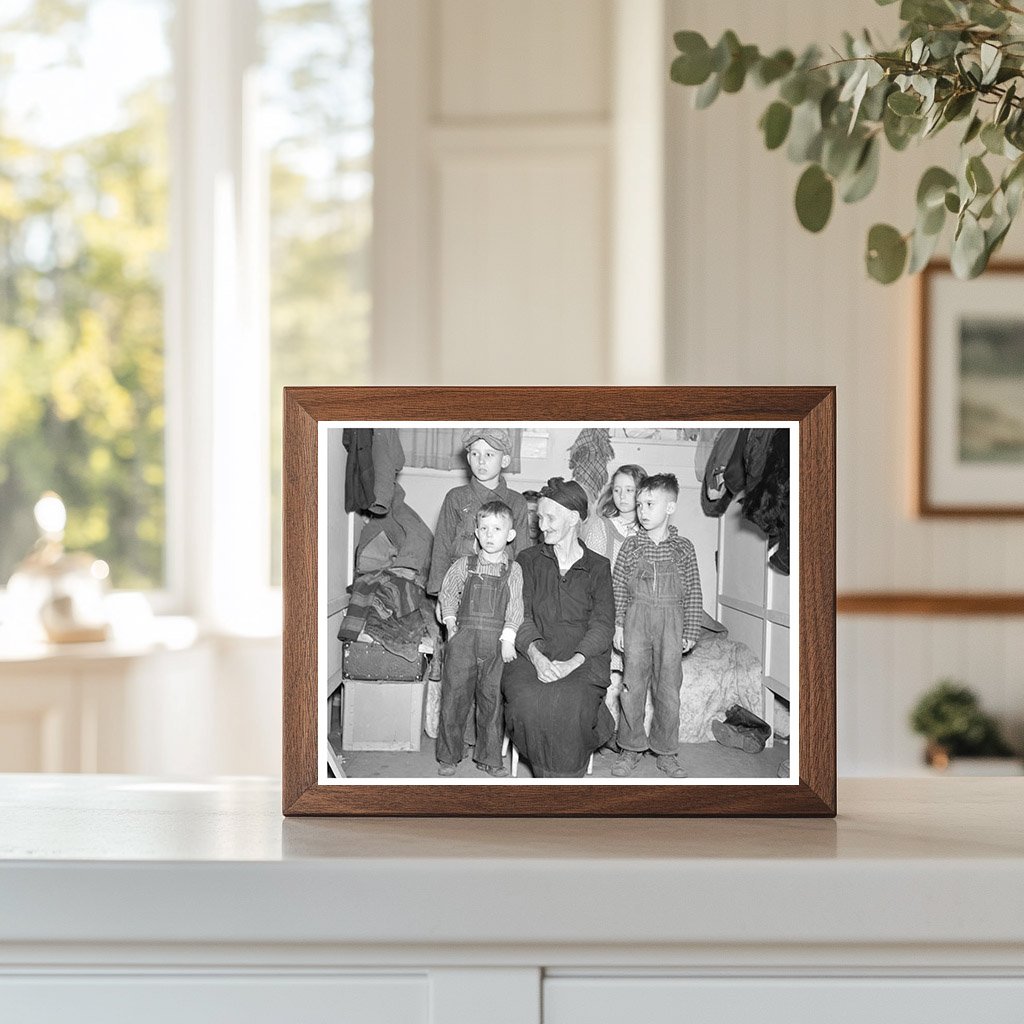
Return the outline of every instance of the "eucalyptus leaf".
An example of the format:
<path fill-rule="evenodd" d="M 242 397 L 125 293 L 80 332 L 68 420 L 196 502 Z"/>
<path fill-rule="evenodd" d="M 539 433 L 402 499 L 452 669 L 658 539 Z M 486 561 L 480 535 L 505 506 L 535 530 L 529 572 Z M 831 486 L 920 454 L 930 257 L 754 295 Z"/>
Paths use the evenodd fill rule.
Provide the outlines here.
<path fill-rule="evenodd" d="M 741 49 L 741 43 L 733 30 L 726 30 L 720 38 L 711 53 L 711 70 L 720 74 L 730 66 L 735 56 Z"/>
<path fill-rule="evenodd" d="M 840 88 L 832 87 L 821 99 L 819 103 L 819 109 L 821 121 L 823 125 L 830 123 L 834 119 L 839 103 Z"/>
<path fill-rule="evenodd" d="M 994 252 L 1001 247 L 1012 221 L 1007 213 L 997 218 L 993 222 L 985 231 L 985 261 L 983 265 L 976 268 L 976 274 L 981 273 Z"/>
<path fill-rule="evenodd" d="M 820 157 L 822 149 L 822 127 L 818 103 L 806 101 L 794 110 L 788 138 L 787 155 L 792 162 L 797 163 L 816 160 Z"/>
<path fill-rule="evenodd" d="M 832 128 L 822 133 L 822 141 L 821 163 L 827 174 L 837 179 L 853 171 L 862 151 L 865 141 L 863 134 L 859 137 L 851 137 L 837 128 Z"/>
<path fill-rule="evenodd" d="M 753 78 L 760 86 L 765 87 L 782 78 L 791 71 L 795 63 L 795 57 L 791 51 L 782 49 L 769 56 L 763 57 L 755 66 L 753 70 Z"/>
<path fill-rule="evenodd" d="M 807 96 L 807 77 L 805 72 L 797 71 L 787 76 L 781 85 L 779 95 L 782 100 L 795 107 L 803 103 Z"/>
<path fill-rule="evenodd" d="M 1007 213 L 1011 221 L 1016 217 L 1020 209 L 1022 197 L 1024 197 L 1024 177 L 1019 176 L 1004 186 L 1004 192 L 1007 202 Z"/>
<path fill-rule="evenodd" d="M 914 274 L 920 272 L 930 261 L 937 247 L 942 232 L 928 233 L 917 227 L 911 238 L 909 261 L 907 268 L 907 273 Z"/>
<path fill-rule="evenodd" d="M 987 151 L 994 155 L 1003 155 L 1006 142 L 1004 129 L 1000 125 L 989 122 L 982 127 L 980 134 L 980 138 Z"/>
<path fill-rule="evenodd" d="M 980 46 L 980 58 L 982 73 L 981 86 L 987 86 L 994 83 L 1002 62 L 1002 50 L 987 40 Z"/>
<path fill-rule="evenodd" d="M 712 74 L 706 82 L 695 92 L 694 104 L 697 109 L 705 109 L 711 105 L 719 94 L 721 87 L 719 74 Z"/>
<path fill-rule="evenodd" d="M 756 47 L 743 46 L 735 55 L 731 63 L 721 74 L 721 87 L 723 92 L 730 93 L 738 92 L 743 87 L 747 73 L 759 58 L 758 52 Z"/>
<path fill-rule="evenodd" d="M 784 142 L 789 130 L 792 119 L 792 108 L 780 101 L 774 101 L 766 110 L 762 116 L 760 123 L 764 134 L 766 148 L 770 150 L 777 149 Z"/>
<path fill-rule="evenodd" d="M 671 63 L 670 78 L 677 83 L 690 86 L 699 85 L 706 81 L 711 73 L 711 52 L 703 36 L 695 32 L 678 32 L 675 37 L 677 45 L 681 52 Z"/>
<path fill-rule="evenodd" d="M 944 123 L 944 107 L 936 105 L 931 108 L 931 111 L 926 120 L 925 126 L 922 133 L 922 137 L 926 137 L 939 130 Z"/>
<path fill-rule="evenodd" d="M 842 191 L 842 200 L 847 203 L 856 203 L 868 195 L 874 187 L 877 181 L 880 163 L 879 154 L 879 145 L 877 137 L 870 137 L 864 145 L 860 157 L 851 178 Z"/>
<path fill-rule="evenodd" d="M 985 234 L 979 222 L 968 210 L 962 214 L 960 225 L 954 239 L 951 254 L 951 266 L 954 273 L 958 278 L 965 280 L 976 276 L 975 266 L 984 260 L 986 249 Z"/>
<path fill-rule="evenodd" d="M 944 205 L 948 212 L 955 214 L 959 213 L 961 206 L 959 195 L 955 192 L 947 192 L 944 201 Z"/>
<path fill-rule="evenodd" d="M 983 126 L 983 122 L 975 115 L 972 119 L 965 133 L 961 142 L 961 146 L 967 146 L 979 135 L 980 131 Z"/>
<path fill-rule="evenodd" d="M 917 191 L 916 198 L 918 209 L 924 212 L 944 204 L 946 191 L 955 184 L 957 180 L 955 176 L 943 168 L 936 166 L 932 166 L 925 171 L 920 180 Z"/>
<path fill-rule="evenodd" d="M 997 106 L 993 119 L 995 123 L 1000 124 L 1006 121 L 1012 110 L 1012 104 L 1016 94 L 1016 83 L 1011 83 L 1006 89 Z"/>
<path fill-rule="evenodd" d="M 861 121 L 877 122 L 882 119 L 886 106 L 886 101 L 893 89 L 893 84 L 884 78 L 875 84 L 870 86 L 861 105 L 860 116 Z"/>
<path fill-rule="evenodd" d="M 972 22 L 994 30 L 999 30 L 1006 27 L 1008 19 L 1004 13 L 988 3 L 982 2 L 975 2 L 970 4 L 968 15 Z"/>
<path fill-rule="evenodd" d="M 920 109 L 920 99 L 915 95 L 899 91 L 895 91 L 889 95 L 887 103 L 889 108 L 894 114 L 902 116 L 915 114 Z"/>
<path fill-rule="evenodd" d="M 915 74 L 911 79 L 912 88 L 922 97 L 923 104 L 921 109 L 923 113 L 927 113 L 932 107 L 935 101 L 935 92 L 936 84 L 935 79 L 919 74 Z"/>
<path fill-rule="evenodd" d="M 1021 200 L 1024 195 L 1024 158 L 1018 158 L 1015 162 L 1004 174 L 1001 186 L 1007 201 L 1007 211 L 1012 220 L 1017 214 L 1020 208 Z"/>
<path fill-rule="evenodd" d="M 942 203 L 925 211 L 919 210 L 918 217 L 917 230 L 928 235 L 938 235 L 944 226 L 947 212 L 945 203 Z"/>
<path fill-rule="evenodd" d="M 869 275 L 875 280 L 883 284 L 891 283 L 900 277 L 903 272 L 907 259 L 907 246 L 906 241 L 897 229 L 887 224 L 876 224 L 869 230 L 867 242 L 866 265 Z"/>
<path fill-rule="evenodd" d="M 929 46 L 933 60 L 945 60 L 951 57 L 961 43 L 961 33 L 954 30 L 933 32 L 930 37 Z"/>
<path fill-rule="evenodd" d="M 967 179 L 977 194 L 987 195 L 993 191 L 994 183 L 991 175 L 980 156 L 973 156 L 968 161 L 966 172 Z"/>
<path fill-rule="evenodd" d="M 924 121 L 920 118 L 900 117 L 887 108 L 883 116 L 883 126 L 885 137 L 891 148 L 897 151 L 905 149 Z"/>
<path fill-rule="evenodd" d="M 832 181 L 817 164 L 811 164 L 804 172 L 798 182 L 795 197 L 795 205 L 798 218 L 804 228 L 812 232 L 818 232 L 824 228 L 830 217 L 833 203 L 834 191 Z"/>
<path fill-rule="evenodd" d="M 976 96 L 972 93 L 955 93 L 948 98 L 943 107 L 943 117 L 947 123 L 965 117 L 972 110 Z"/>

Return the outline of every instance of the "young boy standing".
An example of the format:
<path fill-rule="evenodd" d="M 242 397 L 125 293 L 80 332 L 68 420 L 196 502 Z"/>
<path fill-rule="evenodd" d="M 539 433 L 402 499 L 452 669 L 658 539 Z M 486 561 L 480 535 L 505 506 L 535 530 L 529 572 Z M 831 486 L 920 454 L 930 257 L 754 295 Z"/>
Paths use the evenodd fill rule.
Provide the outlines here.
<path fill-rule="evenodd" d="M 502 665 L 515 659 L 515 636 L 524 619 L 522 590 L 523 582 L 521 566 L 509 557 L 508 544 L 516 537 L 511 509 L 501 501 L 490 501 L 481 506 L 475 516 L 478 553 L 458 558 L 446 572 L 438 599 L 448 638 L 441 685 L 440 717 L 436 747 L 439 776 L 452 777 L 464 754 L 464 736 L 468 714 L 475 698 L 476 714 L 476 742 L 474 756 L 478 769 L 498 778 L 510 774 L 501 759 L 503 728 L 501 704 Z"/>
<path fill-rule="evenodd" d="M 613 581 L 616 609 L 615 647 L 624 652 L 624 670 L 617 741 L 621 752 L 611 774 L 622 778 L 633 774 L 647 748 L 655 754 L 658 770 L 675 779 L 687 774 L 677 759 L 678 747 L 682 656 L 692 649 L 699 635 L 703 609 L 700 579 L 694 546 L 667 522 L 676 509 L 679 488 L 677 478 L 670 473 L 647 477 L 638 487 L 636 509 L 640 532 L 625 539 L 614 567 Z M 647 692 L 650 688 L 654 710 L 649 739 L 644 728 Z"/>
<path fill-rule="evenodd" d="M 484 426 L 464 431 L 463 442 L 472 476 L 468 484 L 453 488 L 445 495 L 434 537 L 430 568 L 426 589 L 428 594 L 437 594 L 447 571 L 457 558 L 475 553 L 476 513 L 484 503 L 495 500 L 503 502 L 511 511 L 513 519 L 512 559 L 529 544 L 528 505 L 523 496 L 507 487 L 502 471 L 510 465 L 512 446 L 509 430 Z"/>

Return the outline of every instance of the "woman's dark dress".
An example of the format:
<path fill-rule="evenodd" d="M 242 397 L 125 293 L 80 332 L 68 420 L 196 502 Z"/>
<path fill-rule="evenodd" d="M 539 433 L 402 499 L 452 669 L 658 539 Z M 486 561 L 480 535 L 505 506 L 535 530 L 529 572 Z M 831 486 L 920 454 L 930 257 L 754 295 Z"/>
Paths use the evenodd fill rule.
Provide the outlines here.
<path fill-rule="evenodd" d="M 612 737 L 615 723 L 603 700 L 610 681 L 610 655 L 614 629 L 614 601 L 609 560 L 583 546 L 583 555 L 562 578 L 552 546 L 543 543 L 523 550 L 517 558 L 523 570 L 524 621 L 515 639 L 519 657 L 504 667 L 502 686 L 504 695 L 506 728 L 521 757 L 530 763 L 535 777 L 583 777 L 591 754 Z M 585 656 L 584 664 L 562 679 L 549 683 L 540 682 L 526 651 L 534 641 L 549 660 L 568 660 L 578 653 Z"/>

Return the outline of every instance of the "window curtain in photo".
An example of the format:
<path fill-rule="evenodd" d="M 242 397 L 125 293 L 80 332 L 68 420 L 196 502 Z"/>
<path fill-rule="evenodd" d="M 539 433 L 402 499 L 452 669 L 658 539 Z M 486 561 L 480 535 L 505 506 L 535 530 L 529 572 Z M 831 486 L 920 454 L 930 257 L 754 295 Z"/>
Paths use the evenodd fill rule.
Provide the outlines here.
<path fill-rule="evenodd" d="M 467 468 L 462 442 L 464 428 L 412 428 L 397 430 L 404 450 L 406 466 L 437 469 L 447 471 Z M 517 474 L 521 469 L 521 451 L 523 430 L 518 427 L 509 430 L 512 442 L 511 462 L 504 472 Z"/>

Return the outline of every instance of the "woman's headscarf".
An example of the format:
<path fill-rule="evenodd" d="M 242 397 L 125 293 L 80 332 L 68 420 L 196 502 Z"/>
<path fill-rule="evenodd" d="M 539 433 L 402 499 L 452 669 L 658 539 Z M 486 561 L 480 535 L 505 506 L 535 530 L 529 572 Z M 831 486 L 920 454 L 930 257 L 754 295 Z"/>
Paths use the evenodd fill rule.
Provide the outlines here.
<path fill-rule="evenodd" d="M 580 516 L 581 521 L 587 519 L 588 509 L 588 499 L 586 493 L 581 485 L 573 480 L 566 481 L 561 477 L 553 477 L 548 480 L 547 485 L 540 490 L 540 496 L 551 500 L 571 511 L 576 511 Z"/>

